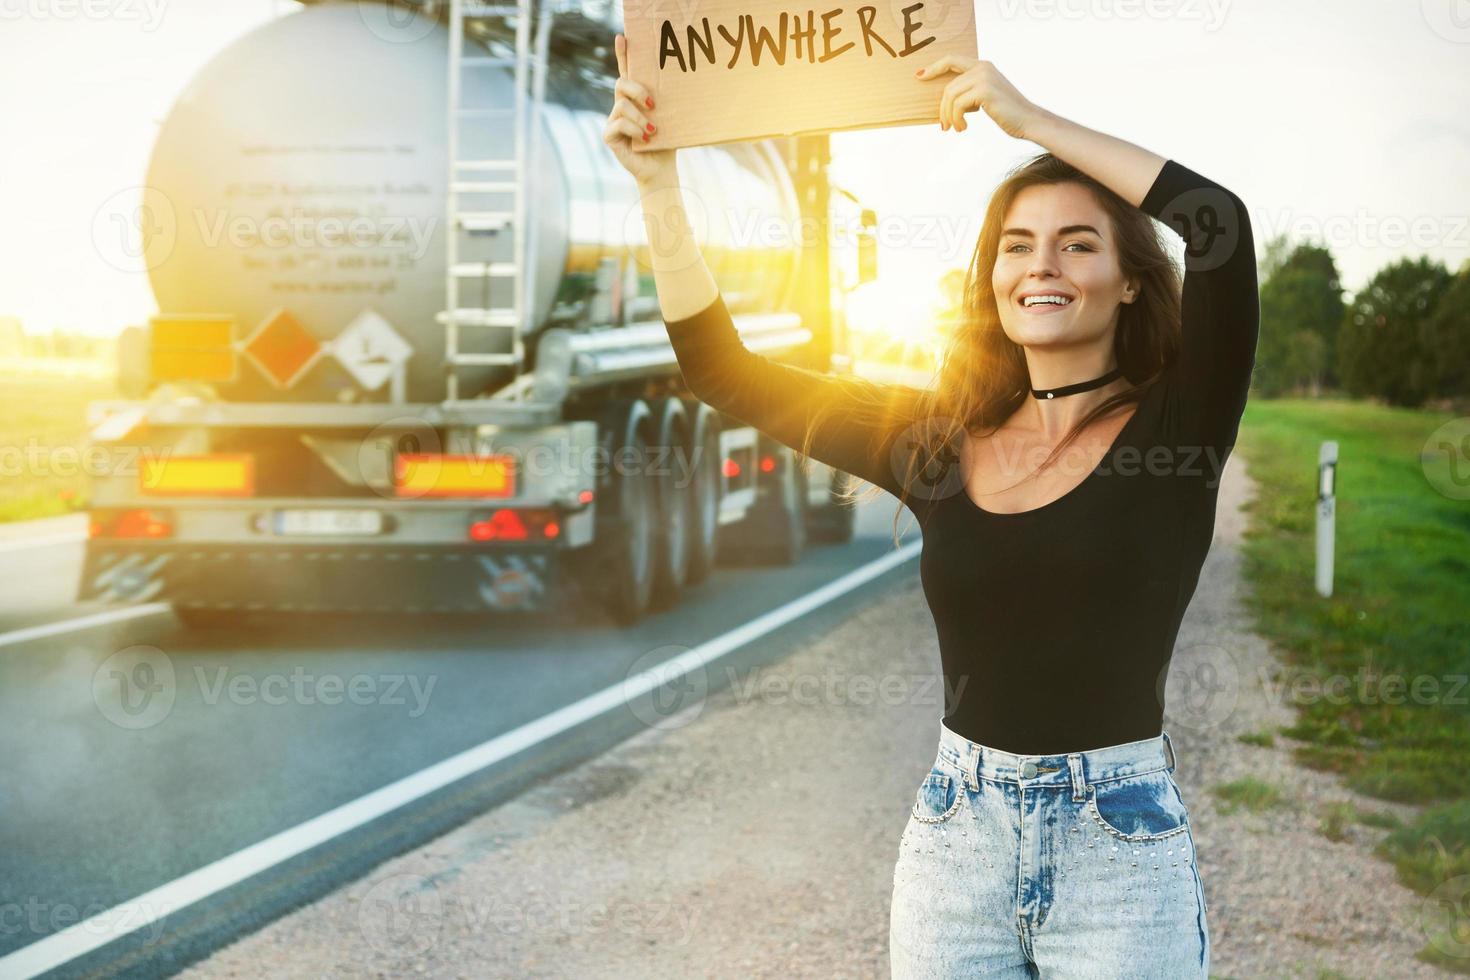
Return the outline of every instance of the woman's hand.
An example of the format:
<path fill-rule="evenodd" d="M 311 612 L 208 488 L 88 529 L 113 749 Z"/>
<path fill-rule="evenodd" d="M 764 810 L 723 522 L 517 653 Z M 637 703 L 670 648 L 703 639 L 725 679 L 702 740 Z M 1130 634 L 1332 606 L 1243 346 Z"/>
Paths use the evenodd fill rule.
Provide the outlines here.
<path fill-rule="evenodd" d="M 626 36 L 619 32 L 614 39 L 619 76 L 615 85 L 615 100 L 604 131 L 604 139 L 621 165 L 641 183 L 673 175 L 676 149 L 640 152 L 631 148 L 633 140 L 644 140 L 656 129 L 651 120 L 653 104 L 646 87 L 628 77 Z"/>
<path fill-rule="evenodd" d="M 966 130 L 965 113 L 981 107 L 1009 136 L 1026 139 L 1027 126 L 1044 112 L 1024 97 L 999 71 L 991 62 L 978 60 L 962 55 L 947 55 L 919 70 L 916 75 L 923 80 L 933 80 L 957 74 L 945 87 L 940 104 L 940 121 L 942 130 L 952 128 L 957 132 Z"/>

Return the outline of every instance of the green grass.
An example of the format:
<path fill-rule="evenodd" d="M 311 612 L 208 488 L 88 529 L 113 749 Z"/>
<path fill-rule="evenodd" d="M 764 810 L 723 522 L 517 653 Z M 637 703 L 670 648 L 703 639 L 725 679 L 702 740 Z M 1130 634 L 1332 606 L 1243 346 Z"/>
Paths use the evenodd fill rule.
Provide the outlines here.
<path fill-rule="evenodd" d="M 1253 777 L 1246 777 L 1231 782 L 1211 787 L 1210 791 L 1220 802 L 1217 808 L 1222 814 L 1230 814 L 1242 808 L 1254 813 L 1290 805 L 1287 797 L 1278 787 Z"/>
<path fill-rule="evenodd" d="M 1428 806 L 1412 824 L 1392 831 L 1378 852 L 1395 863 L 1401 880 L 1424 895 L 1470 874 L 1470 628 L 1470 501 L 1453 499 L 1434 489 L 1420 460 L 1428 437 L 1453 415 L 1337 400 L 1254 400 L 1247 410 L 1237 448 L 1259 485 L 1243 555 L 1256 629 L 1282 649 L 1290 667 L 1277 694 L 1296 710 L 1297 722 L 1280 733 L 1309 743 L 1296 754 L 1305 765 L 1339 773 L 1347 786 L 1365 795 Z M 1313 590 L 1316 463 L 1320 442 L 1338 441 L 1335 594 L 1325 599 Z M 1444 941 L 1426 946 L 1421 958 L 1470 973 L 1470 956 L 1443 956 Z M 1467 936 L 1469 902 L 1460 898 L 1447 928 Z M 1340 811 L 1324 818 L 1326 832 L 1339 832 L 1350 815 Z M 1392 825 L 1392 817 L 1359 813 L 1357 819 L 1371 825 Z"/>
<path fill-rule="evenodd" d="M 1260 731 L 1262 732 L 1244 733 L 1237 736 L 1237 740 L 1243 743 L 1263 747 L 1274 747 L 1274 735 L 1269 731 Z"/>
<path fill-rule="evenodd" d="M 0 374 L 0 469 L 0 521 L 16 521 L 51 516 L 85 508 L 89 490 L 85 411 L 88 401 L 119 397 L 111 379 L 23 374 Z"/>

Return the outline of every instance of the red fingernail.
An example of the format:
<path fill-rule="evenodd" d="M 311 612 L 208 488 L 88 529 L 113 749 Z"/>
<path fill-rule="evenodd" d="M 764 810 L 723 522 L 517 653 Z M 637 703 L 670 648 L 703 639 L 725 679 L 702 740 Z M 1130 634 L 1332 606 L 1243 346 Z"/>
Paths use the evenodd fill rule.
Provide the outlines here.
<path fill-rule="evenodd" d="M 651 98 L 646 98 L 645 100 L 647 108 L 653 108 L 654 103 Z"/>
<path fill-rule="evenodd" d="M 646 124 L 646 130 L 650 133 L 654 131 L 654 125 L 650 123 Z"/>
<path fill-rule="evenodd" d="M 643 139 L 645 142 L 649 140 L 649 136 L 646 132 L 643 136 Z"/>

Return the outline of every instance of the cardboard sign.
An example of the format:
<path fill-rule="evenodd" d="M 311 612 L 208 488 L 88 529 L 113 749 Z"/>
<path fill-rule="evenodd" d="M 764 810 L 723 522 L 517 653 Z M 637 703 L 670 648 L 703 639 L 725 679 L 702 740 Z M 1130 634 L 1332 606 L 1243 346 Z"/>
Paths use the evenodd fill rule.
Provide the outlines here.
<path fill-rule="evenodd" d="M 936 122 L 943 88 L 955 74 L 932 80 L 916 79 L 915 71 L 950 53 L 979 57 L 972 0 L 873 0 L 865 3 L 811 7 L 774 0 L 627 0 L 623 5 L 629 76 L 652 90 L 658 129 L 648 141 L 632 140 L 635 152 L 848 129 Z"/>

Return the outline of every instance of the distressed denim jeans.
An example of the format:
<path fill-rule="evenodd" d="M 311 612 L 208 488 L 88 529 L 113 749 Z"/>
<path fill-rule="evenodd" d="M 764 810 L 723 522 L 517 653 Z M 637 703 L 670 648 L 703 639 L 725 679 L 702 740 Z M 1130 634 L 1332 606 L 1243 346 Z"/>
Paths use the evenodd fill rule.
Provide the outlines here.
<path fill-rule="evenodd" d="M 942 724 L 934 767 L 921 782 L 900 845 L 893 886 L 890 928 L 890 963 L 894 980 L 980 977 L 1055 980 L 1206 980 L 1210 951 L 1204 891 L 1196 861 L 1187 808 L 1172 775 L 1176 758 L 1168 735 L 1072 753 L 1018 756 L 967 740 Z"/>

